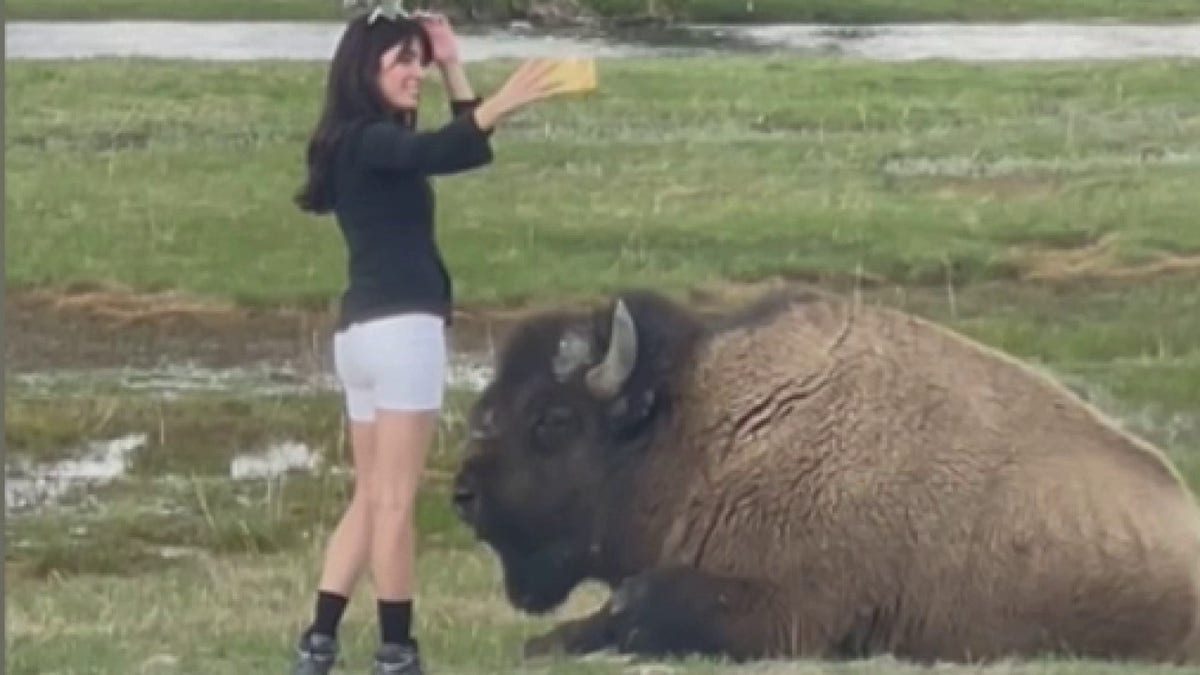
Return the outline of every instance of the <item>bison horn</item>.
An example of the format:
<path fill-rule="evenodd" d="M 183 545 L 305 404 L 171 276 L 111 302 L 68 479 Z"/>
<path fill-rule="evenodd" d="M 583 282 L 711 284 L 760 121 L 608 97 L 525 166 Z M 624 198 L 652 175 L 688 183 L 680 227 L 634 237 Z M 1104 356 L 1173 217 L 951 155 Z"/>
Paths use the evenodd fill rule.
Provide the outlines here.
<path fill-rule="evenodd" d="M 618 300 L 614 309 L 609 348 L 602 362 L 590 369 L 587 375 L 587 383 L 592 393 L 601 398 L 611 398 L 619 391 L 632 372 L 636 362 L 638 345 L 636 327 L 632 317 L 623 301 Z"/>

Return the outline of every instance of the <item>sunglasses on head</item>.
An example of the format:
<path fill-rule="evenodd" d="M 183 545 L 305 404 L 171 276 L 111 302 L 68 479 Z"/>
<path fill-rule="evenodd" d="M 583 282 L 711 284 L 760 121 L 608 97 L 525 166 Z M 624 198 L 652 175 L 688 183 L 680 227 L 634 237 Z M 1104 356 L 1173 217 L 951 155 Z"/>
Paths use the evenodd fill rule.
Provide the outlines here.
<path fill-rule="evenodd" d="M 382 5 L 376 6 L 371 12 L 367 20 L 368 25 L 373 25 L 381 18 L 385 18 L 390 21 L 395 21 L 398 17 L 403 18 L 407 18 L 412 15 L 399 4 L 401 3 L 395 3 L 386 7 Z"/>
<path fill-rule="evenodd" d="M 411 12 L 404 8 L 404 0 L 344 0 L 343 5 L 344 9 L 364 9 L 371 7 L 367 20 L 367 25 L 373 25 L 381 19 L 386 19 L 393 22 L 399 18 L 406 18 L 424 16 L 426 12 L 419 10 Z"/>

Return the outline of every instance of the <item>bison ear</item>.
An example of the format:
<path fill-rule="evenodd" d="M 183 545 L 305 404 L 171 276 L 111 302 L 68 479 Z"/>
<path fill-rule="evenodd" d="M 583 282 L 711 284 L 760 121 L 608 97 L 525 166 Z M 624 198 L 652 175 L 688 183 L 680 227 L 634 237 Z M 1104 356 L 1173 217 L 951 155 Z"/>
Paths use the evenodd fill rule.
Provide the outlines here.
<path fill-rule="evenodd" d="M 599 398 L 606 399 L 614 397 L 621 389 L 633 371 L 637 358 L 638 343 L 635 323 L 623 300 L 618 300 L 614 309 L 608 350 L 602 362 L 590 369 L 586 377 L 587 384 L 591 392 Z"/>
<path fill-rule="evenodd" d="M 578 369 L 592 360 L 591 342 L 585 337 L 575 330 L 568 330 L 560 340 L 558 352 L 552 362 L 552 368 L 556 377 L 560 382 L 564 382 Z"/>

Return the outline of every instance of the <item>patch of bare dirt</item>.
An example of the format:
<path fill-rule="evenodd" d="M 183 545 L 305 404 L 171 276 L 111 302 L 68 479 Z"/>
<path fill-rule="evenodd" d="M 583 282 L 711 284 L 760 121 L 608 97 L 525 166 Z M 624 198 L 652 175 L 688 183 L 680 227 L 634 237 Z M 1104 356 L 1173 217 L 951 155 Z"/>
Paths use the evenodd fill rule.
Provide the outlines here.
<path fill-rule="evenodd" d="M 5 367 L 11 374 L 59 369 L 112 368 L 122 367 L 147 368 L 169 363 L 188 362 L 211 368 L 225 368 L 261 362 L 316 368 L 326 362 L 335 319 L 334 309 L 312 310 L 289 308 L 254 309 L 172 293 L 138 293 L 121 287 L 91 285 L 68 288 L 11 290 L 4 297 Z M 522 316 L 521 310 L 503 311 L 461 311 L 454 320 L 455 349 L 471 351 L 503 338 L 505 327 Z"/>
<path fill-rule="evenodd" d="M 1093 242 L 1078 247 L 1063 249 L 1037 249 L 1019 250 L 1014 253 L 1021 280 L 1051 282 L 1090 280 L 1115 280 L 1140 279 L 1200 271 L 1200 254 L 1186 255 L 1160 254 L 1155 260 L 1133 265 L 1120 263 L 1116 246 L 1120 236 L 1116 233 L 1110 233 Z"/>
<path fill-rule="evenodd" d="M 91 284 L 64 288 L 10 290 L 4 298 L 5 367 L 9 373 L 27 373 L 58 369 L 149 368 L 182 361 L 209 368 L 228 368 L 254 363 L 286 364 L 305 370 L 317 370 L 328 366 L 330 341 L 335 319 L 335 307 L 322 310 L 287 308 L 252 309 L 229 303 L 191 297 L 174 292 L 140 293 L 120 286 Z M 460 307 L 454 315 L 452 343 L 461 352 L 489 351 L 505 339 L 510 327 L 532 313 L 587 302 L 586 298 L 572 298 L 546 304 L 515 307 Z M 703 311 L 715 311 L 743 303 L 762 293 L 792 283 L 782 278 L 750 283 L 721 282 L 704 285 L 679 298 Z"/>
<path fill-rule="evenodd" d="M 228 367 L 254 361 L 300 361 L 313 356 L 312 345 L 323 321 L 318 315 L 295 312 L 253 311 L 180 297 L 172 294 L 141 295 L 114 288 L 93 287 L 71 289 L 8 291 L 4 299 L 5 363 L 7 372 L 31 372 L 62 368 L 152 367 L 169 361 L 191 361 L 213 367 Z"/>
<path fill-rule="evenodd" d="M 1056 181 L 1043 176 L 1011 175 L 1000 175 L 982 178 L 970 177 L 948 177 L 938 180 L 934 189 L 936 195 L 943 199 L 971 198 L 983 201 L 1012 200 L 1017 199 L 1042 199 L 1055 196 L 1061 188 Z"/>

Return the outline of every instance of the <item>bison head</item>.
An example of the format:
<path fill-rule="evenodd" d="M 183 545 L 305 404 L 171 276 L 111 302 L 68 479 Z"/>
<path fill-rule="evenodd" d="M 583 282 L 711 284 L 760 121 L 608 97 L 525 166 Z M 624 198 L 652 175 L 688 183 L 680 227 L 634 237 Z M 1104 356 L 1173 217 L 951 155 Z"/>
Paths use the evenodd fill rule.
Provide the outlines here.
<path fill-rule="evenodd" d="M 469 414 L 469 451 L 456 477 L 453 500 L 456 513 L 501 559 L 509 601 L 528 612 L 545 612 L 559 605 L 579 582 L 587 578 L 610 579 L 612 562 L 606 548 L 620 526 L 639 465 L 670 417 L 674 385 L 699 323 L 668 300 L 645 292 L 623 295 L 609 307 L 588 313 L 553 312 L 537 316 L 516 327 L 497 363 L 496 374 L 474 404 Z"/>

